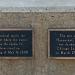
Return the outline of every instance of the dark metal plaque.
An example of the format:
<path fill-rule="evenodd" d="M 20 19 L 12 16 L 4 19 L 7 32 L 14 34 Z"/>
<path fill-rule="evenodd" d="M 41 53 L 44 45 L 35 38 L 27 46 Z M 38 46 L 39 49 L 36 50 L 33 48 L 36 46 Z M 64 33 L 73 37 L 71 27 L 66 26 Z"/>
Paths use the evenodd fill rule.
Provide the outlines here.
<path fill-rule="evenodd" d="M 0 57 L 32 57 L 32 30 L 30 29 L 25 30 L 27 29 L 1 29 L 0 32 Z"/>
<path fill-rule="evenodd" d="M 49 29 L 49 33 L 48 38 L 49 36 L 48 41 L 48 46 L 49 44 L 48 48 L 49 50 L 48 51 L 49 57 L 75 57 L 75 30 L 73 29 Z"/>

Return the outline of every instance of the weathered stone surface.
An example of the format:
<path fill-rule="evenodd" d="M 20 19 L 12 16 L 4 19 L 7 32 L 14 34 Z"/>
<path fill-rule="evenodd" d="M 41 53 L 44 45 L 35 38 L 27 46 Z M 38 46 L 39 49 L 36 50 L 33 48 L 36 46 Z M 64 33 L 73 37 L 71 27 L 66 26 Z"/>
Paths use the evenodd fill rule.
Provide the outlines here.
<path fill-rule="evenodd" d="M 26 13 L 22 12 L 0 12 L 0 28 L 31 28 L 32 26 L 34 33 L 34 57 L 31 59 L 17 59 L 19 60 L 13 59 L 0 59 L 0 75 L 61 75 L 59 74 L 64 75 L 74 75 L 75 73 L 75 60 L 60 60 L 52 59 L 48 58 L 48 33 L 47 35 L 48 31 L 48 28 L 75 28 L 75 13 L 70 12 L 70 13 L 63 12 L 59 13 L 59 12 L 54 13 L 53 11 L 53 13 L 49 12 L 44 13 L 42 12 L 43 13 L 30 12 Z"/>

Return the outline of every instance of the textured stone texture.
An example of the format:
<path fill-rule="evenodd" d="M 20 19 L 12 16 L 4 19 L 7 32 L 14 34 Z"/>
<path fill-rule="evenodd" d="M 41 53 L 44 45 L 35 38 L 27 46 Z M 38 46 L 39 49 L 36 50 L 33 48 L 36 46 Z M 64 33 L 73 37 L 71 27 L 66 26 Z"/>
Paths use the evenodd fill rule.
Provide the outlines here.
<path fill-rule="evenodd" d="M 60 60 L 52 59 L 48 58 L 48 52 L 47 54 L 48 50 L 48 28 L 75 28 L 75 13 L 70 12 L 70 13 L 63 12 L 59 13 L 60 12 L 54 13 L 48 12 L 44 13 L 46 12 L 39 13 L 41 12 L 38 13 L 34 12 L 35 13 L 31 12 L 26 13 L 22 12 L 6 12 L 8 13 L 4 12 L 5 13 L 1 12 L 0 12 L 0 28 L 33 28 L 34 34 L 34 57 L 31 59 L 17 59 L 19 60 L 13 59 L 0 59 L 0 75 L 75 75 L 75 60 Z"/>

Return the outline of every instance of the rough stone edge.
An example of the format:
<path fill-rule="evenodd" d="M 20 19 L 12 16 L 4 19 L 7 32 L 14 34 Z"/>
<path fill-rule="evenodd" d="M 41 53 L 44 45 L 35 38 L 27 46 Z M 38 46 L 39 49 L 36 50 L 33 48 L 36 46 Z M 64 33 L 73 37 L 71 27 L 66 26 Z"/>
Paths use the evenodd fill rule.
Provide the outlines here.
<path fill-rule="evenodd" d="M 0 12 L 75 12 L 75 7 L 0 7 Z"/>

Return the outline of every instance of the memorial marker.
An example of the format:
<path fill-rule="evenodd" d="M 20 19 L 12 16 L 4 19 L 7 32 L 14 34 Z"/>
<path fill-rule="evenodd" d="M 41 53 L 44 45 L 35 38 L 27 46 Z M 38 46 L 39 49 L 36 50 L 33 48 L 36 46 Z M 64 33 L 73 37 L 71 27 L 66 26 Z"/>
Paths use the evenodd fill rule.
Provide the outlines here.
<path fill-rule="evenodd" d="M 49 29 L 48 34 L 48 56 L 50 57 L 63 58 L 67 58 L 65 57 L 70 58 L 71 58 L 75 57 L 75 29 Z"/>
<path fill-rule="evenodd" d="M 0 29 L 0 57 L 32 57 L 32 29 Z"/>

